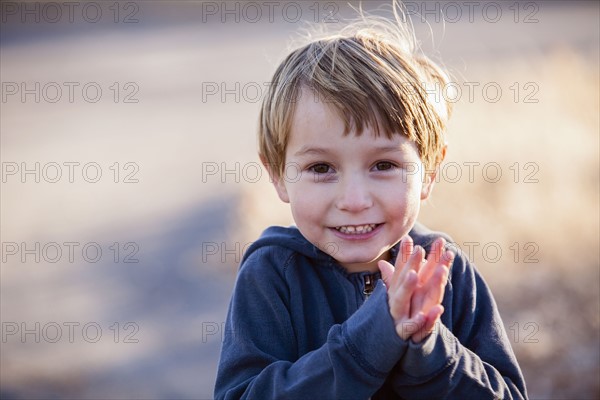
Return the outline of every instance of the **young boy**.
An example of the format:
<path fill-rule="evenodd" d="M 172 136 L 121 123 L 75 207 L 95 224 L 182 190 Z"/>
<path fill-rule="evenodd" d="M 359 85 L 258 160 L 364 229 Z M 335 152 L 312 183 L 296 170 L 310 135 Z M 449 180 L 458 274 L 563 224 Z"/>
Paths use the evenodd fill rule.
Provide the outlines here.
<path fill-rule="evenodd" d="M 244 255 L 230 305 L 215 391 L 217 399 L 468 399 L 526 399 L 525 384 L 490 291 L 475 268 L 460 251 L 457 255 L 445 249 L 448 237 L 416 223 L 421 201 L 430 196 L 437 169 L 446 154 L 444 132 L 450 107 L 426 89 L 447 83 L 446 75 L 430 60 L 418 54 L 413 41 L 402 29 L 371 20 L 372 28 L 350 27 L 338 35 L 317 40 L 292 52 L 278 67 L 262 107 L 259 131 L 260 157 L 271 176 L 280 199 L 290 204 L 296 227 L 269 227 Z"/>

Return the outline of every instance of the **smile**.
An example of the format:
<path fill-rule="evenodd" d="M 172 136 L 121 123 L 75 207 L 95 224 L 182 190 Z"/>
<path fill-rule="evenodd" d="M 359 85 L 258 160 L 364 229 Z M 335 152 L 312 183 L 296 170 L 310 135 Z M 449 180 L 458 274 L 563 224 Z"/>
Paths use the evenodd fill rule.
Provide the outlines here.
<path fill-rule="evenodd" d="M 334 227 L 336 230 L 344 234 L 348 234 L 351 235 L 353 234 L 358 235 L 370 232 L 378 226 L 380 224 L 367 224 L 363 225 L 349 225 Z"/>

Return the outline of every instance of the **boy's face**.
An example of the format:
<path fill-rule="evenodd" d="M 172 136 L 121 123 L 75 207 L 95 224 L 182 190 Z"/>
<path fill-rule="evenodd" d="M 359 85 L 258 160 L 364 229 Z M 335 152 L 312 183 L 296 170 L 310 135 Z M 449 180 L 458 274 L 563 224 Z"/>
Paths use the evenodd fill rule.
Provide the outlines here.
<path fill-rule="evenodd" d="M 394 135 L 390 140 L 383 133 L 376 138 L 371 127 L 366 128 L 359 137 L 353 132 L 343 137 L 344 123 L 335 110 L 304 88 L 297 104 L 286 152 L 286 171 L 282 177 L 274 181 L 279 197 L 290 204 L 295 223 L 305 238 L 333 257 L 350 272 L 377 271 L 377 260 L 389 258 L 389 251 L 413 226 L 420 210 L 420 201 L 428 197 L 433 183 L 433 176 L 421 177 L 424 169 L 415 144 L 403 135 Z"/>

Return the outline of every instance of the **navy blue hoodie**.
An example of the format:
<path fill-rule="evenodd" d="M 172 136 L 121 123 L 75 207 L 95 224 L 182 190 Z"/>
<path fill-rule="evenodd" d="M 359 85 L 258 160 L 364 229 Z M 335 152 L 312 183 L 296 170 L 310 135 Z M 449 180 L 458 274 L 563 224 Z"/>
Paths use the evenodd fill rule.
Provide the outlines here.
<path fill-rule="evenodd" d="M 244 255 L 229 308 L 215 390 L 215 398 L 220 399 L 450 399 L 527 399 L 524 380 L 506 334 L 492 294 L 480 275 L 462 253 L 457 254 L 451 268 L 442 304 L 445 310 L 435 331 L 419 344 L 401 339 L 397 334 L 388 306 L 386 288 L 378 273 L 348 273 L 334 259 L 307 241 L 296 228 L 269 227 Z M 424 247 L 428 254 L 435 237 L 448 237 L 417 224 L 409 233 L 415 244 Z M 398 250 L 397 244 L 392 252 L 392 265 Z"/>

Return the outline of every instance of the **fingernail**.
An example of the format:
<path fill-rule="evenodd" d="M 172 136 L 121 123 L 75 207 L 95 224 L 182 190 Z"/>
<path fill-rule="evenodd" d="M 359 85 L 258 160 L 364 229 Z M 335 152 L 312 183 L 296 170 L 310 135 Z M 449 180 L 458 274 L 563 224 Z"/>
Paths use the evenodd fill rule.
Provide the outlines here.
<path fill-rule="evenodd" d="M 415 254 L 422 253 L 423 248 L 419 245 L 415 245 L 417 246 L 414 246 L 412 254 Z"/>
<path fill-rule="evenodd" d="M 446 261 L 450 262 L 452 261 L 454 257 L 454 253 L 448 250 L 446 250 L 443 254 L 443 260 Z"/>

